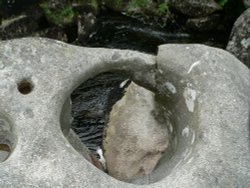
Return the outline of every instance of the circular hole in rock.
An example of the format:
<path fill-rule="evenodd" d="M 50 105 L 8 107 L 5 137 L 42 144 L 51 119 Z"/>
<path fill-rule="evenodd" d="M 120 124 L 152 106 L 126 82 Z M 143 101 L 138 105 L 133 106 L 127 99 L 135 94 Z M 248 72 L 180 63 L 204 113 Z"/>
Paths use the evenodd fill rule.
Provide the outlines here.
<path fill-rule="evenodd" d="M 62 131 L 65 136 L 73 147 L 77 151 L 81 154 L 90 162 L 94 165 L 101 170 L 105 171 L 104 166 L 100 161 L 103 160 L 103 155 L 102 146 L 104 131 L 105 126 L 108 120 L 108 115 L 112 108 L 113 104 L 120 99 L 123 95 L 125 89 L 130 83 L 129 79 L 124 75 L 116 73 L 103 73 L 87 80 L 74 90 L 69 98 L 65 100 L 61 113 L 60 122 Z"/>
<path fill-rule="evenodd" d="M 189 160 L 186 154 L 192 153 L 189 147 L 191 140 L 193 140 L 192 130 L 183 132 L 183 125 L 182 110 L 185 115 L 185 108 L 181 108 L 175 109 L 176 105 L 173 99 L 159 93 L 156 91 L 152 92 L 130 81 L 128 77 L 124 76 L 120 73 L 103 73 L 86 81 L 73 91 L 70 98 L 66 99 L 61 114 L 61 127 L 64 134 L 73 147 L 95 166 L 117 179 L 125 182 L 142 185 L 156 183 L 171 173 L 174 168 L 181 164 L 184 160 Z M 128 129 L 134 131 L 133 135 L 127 133 Z M 112 121 L 117 127 L 110 128 Z M 123 168 L 119 166 L 121 161 L 124 161 Z M 126 126 L 130 126 L 132 123 L 134 127 L 127 129 Z M 107 148 L 111 148 L 111 152 L 109 152 Z M 123 97 L 125 92 L 126 97 Z M 145 130 L 145 123 L 147 125 Z"/>
<path fill-rule="evenodd" d="M 34 86 L 33 85 L 30 79 L 23 79 L 22 81 L 17 84 L 18 88 L 18 90 L 21 94 L 26 95 L 32 92 Z"/>
<path fill-rule="evenodd" d="M 0 114 L 0 163 L 8 159 L 8 158 L 13 150 L 16 143 L 17 137 L 16 139 L 16 134 L 14 133 L 12 125 L 8 119 L 4 115 Z"/>
<path fill-rule="evenodd" d="M 4 144 L 0 143 L 0 162 L 2 162 L 6 160 L 9 156 L 11 152 L 11 151 L 10 147 L 6 144 Z"/>

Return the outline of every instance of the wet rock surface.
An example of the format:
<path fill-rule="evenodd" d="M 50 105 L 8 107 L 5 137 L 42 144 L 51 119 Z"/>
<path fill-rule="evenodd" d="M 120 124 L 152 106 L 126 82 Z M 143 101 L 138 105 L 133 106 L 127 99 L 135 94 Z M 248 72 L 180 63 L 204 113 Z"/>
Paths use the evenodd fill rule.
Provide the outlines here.
<path fill-rule="evenodd" d="M 154 169 L 163 155 L 168 145 L 168 130 L 165 124 L 157 120 L 158 113 L 154 98 L 154 93 L 139 86 L 133 83 L 126 89 L 125 95 L 114 105 L 110 114 L 108 125 L 105 129 L 105 137 L 103 142 L 104 154 L 106 161 L 108 174 L 120 180 L 130 182 L 142 176 L 149 175 Z"/>
<path fill-rule="evenodd" d="M 213 0 L 169 0 L 169 2 L 170 6 L 171 6 L 178 11 L 183 14 L 192 17 L 204 17 L 206 16 L 222 9 L 222 7 Z"/>
<path fill-rule="evenodd" d="M 230 38 L 226 49 L 233 54 L 239 59 L 247 66 L 250 68 L 250 8 L 248 8 L 236 21 L 232 30 Z"/>

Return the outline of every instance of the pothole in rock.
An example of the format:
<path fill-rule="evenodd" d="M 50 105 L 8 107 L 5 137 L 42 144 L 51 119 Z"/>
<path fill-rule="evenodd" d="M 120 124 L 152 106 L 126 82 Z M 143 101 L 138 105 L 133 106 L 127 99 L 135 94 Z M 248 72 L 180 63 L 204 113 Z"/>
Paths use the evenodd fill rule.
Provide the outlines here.
<path fill-rule="evenodd" d="M 144 185 L 155 183 L 177 171 L 184 165 L 194 160 L 197 131 L 197 121 L 189 112 L 182 94 L 172 95 L 168 88 L 164 77 L 156 73 L 157 86 L 151 86 L 146 80 L 142 81 L 136 80 L 140 83 L 147 85 L 148 89 L 129 81 L 125 75 L 132 75 L 125 71 L 121 73 L 104 73 L 87 80 L 71 93 L 72 106 L 69 98 L 65 98 L 65 102 L 62 108 L 61 117 L 61 124 L 62 130 L 72 147 L 88 161 L 105 173 L 121 181 L 133 184 Z M 178 86 L 178 90 L 182 90 L 182 86 Z M 73 121 L 70 123 L 71 115 Z"/>
<path fill-rule="evenodd" d="M 18 90 L 21 94 L 26 95 L 31 93 L 34 87 L 34 85 L 33 85 L 31 80 L 29 79 L 24 79 L 18 83 L 17 86 Z"/>
<path fill-rule="evenodd" d="M 15 134 L 11 123 L 4 115 L 0 114 L 0 163 L 3 162 L 8 159 L 12 152 L 16 143 L 16 134 Z"/>
<path fill-rule="evenodd" d="M 82 83 L 78 88 L 73 91 L 71 95 L 72 105 L 72 110 L 71 114 L 73 118 L 71 127 L 84 145 L 86 152 L 80 151 L 67 136 L 69 141 L 75 149 L 94 165 L 101 170 L 106 172 L 111 176 L 122 181 L 135 184 L 150 184 L 159 181 L 169 172 L 165 172 L 162 178 L 162 170 L 164 170 L 168 160 L 172 157 L 177 144 L 176 138 L 174 141 L 176 131 L 174 129 L 165 113 L 165 109 L 155 97 L 155 93 L 137 85 L 129 80 L 127 77 L 119 73 L 103 73 Z M 66 100 L 65 104 L 69 104 Z"/>
<path fill-rule="evenodd" d="M 6 160 L 9 156 L 11 152 L 11 151 L 10 147 L 6 144 L 4 144 L 0 143 L 0 162 L 2 162 Z"/>

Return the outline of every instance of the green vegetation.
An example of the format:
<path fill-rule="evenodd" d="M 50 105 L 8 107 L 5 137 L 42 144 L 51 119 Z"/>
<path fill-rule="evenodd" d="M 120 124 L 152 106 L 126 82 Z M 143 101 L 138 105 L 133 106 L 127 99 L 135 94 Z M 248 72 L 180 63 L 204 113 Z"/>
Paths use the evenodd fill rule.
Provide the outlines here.
<path fill-rule="evenodd" d="M 5 1 L 6 0 L 0 0 L 0 8 L 4 8 L 2 6 L 4 5 Z"/>
<path fill-rule="evenodd" d="M 49 21 L 57 25 L 61 25 L 73 23 L 72 22 L 75 16 L 75 12 L 73 10 L 72 6 L 67 6 L 62 9 L 52 10 L 50 8 L 48 4 L 47 3 L 44 3 L 40 4 L 40 6 L 43 10 L 45 15 Z"/>
<path fill-rule="evenodd" d="M 229 1 L 227 0 L 218 0 L 218 4 L 223 7 L 225 6 L 225 4 Z"/>
<path fill-rule="evenodd" d="M 160 15 L 164 15 L 169 14 L 170 10 L 169 12 L 169 7 L 167 3 L 164 2 L 164 3 L 159 4 L 158 7 L 158 11 Z"/>

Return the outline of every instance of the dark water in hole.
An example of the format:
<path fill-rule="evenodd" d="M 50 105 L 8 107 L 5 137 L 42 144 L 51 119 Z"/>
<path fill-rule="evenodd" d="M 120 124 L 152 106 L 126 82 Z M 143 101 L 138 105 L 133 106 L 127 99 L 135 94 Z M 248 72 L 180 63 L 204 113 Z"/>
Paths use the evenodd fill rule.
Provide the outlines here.
<path fill-rule="evenodd" d="M 218 47 L 225 47 L 228 38 L 217 33 L 202 34 L 190 33 L 182 31 L 177 25 L 170 28 L 169 31 L 158 28 L 153 26 L 149 26 L 119 14 L 110 13 L 106 13 L 99 17 L 97 23 L 97 27 L 86 40 L 80 41 L 83 46 L 127 49 L 131 49 L 149 53 L 156 54 L 158 45 L 166 43 L 198 43 L 209 44 Z M 118 86 L 127 78 L 118 74 L 106 73 L 89 80 L 81 85 L 78 89 L 73 92 L 72 96 L 73 106 L 73 110 L 72 114 L 74 118 L 73 125 L 73 129 L 79 136 L 83 143 L 96 155 L 96 149 L 102 145 L 103 131 L 108 119 L 107 119 L 113 104 L 122 97 L 124 90 Z"/>
<path fill-rule="evenodd" d="M 72 115 L 74 119 L 72 126 L 73 130 L 77 133 L 80 138 L 85 145 L 96 155 L 97 147 L 102 145 L 102 141 L 104 128 L 107 121 L 108 115 L 111 109 L 115 102 L 121 98 L 123 94 L 124 88 L 120 88 L 120 84 L 127 79 L 126 77 L 116 73 L 104 73 L 92 79 L 88 80 L 78 87 L 72 94 Z"/>

